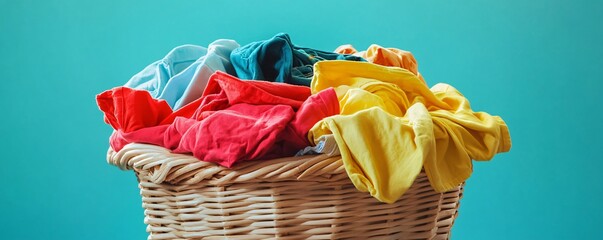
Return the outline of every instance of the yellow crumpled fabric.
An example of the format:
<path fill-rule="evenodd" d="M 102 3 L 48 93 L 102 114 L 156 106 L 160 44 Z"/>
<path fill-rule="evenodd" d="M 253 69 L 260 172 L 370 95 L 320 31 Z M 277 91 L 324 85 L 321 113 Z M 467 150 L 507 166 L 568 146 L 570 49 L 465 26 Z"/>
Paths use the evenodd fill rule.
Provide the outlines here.
<path fill-rule="evenodd" d="M 310 130 L 308 137 L 311 142 L 317 141 L 322 135 L 333 134 L 341 152 L 343 162 L 347 172 L 357 189 L 368 192 L 382 202 L 393 203 L 410 187 L 423 167 L 434 189 L 439 192 L 447 191 L 457 186 L 467 179 L 473 171 L 471 159 L 482 160 L 490 160 L 496 153 L 510 151 L 511 141 L 508 129 L 504 121 L 499 116 L 492 116 L 484 112 L 472 112 L 468 100 L 457 90 L 448 84 L 438 84 L 429 89 L 425 83 L 410 71 L 397 67 L 387 67 L 365 62 L 339 61 L 322 61 L 314 64 L 314 75 L 311 85 L 313 94 L 331 86 L 336 90 L 340 103 L 341 115 L 331 116 L 320 121 Z"/>

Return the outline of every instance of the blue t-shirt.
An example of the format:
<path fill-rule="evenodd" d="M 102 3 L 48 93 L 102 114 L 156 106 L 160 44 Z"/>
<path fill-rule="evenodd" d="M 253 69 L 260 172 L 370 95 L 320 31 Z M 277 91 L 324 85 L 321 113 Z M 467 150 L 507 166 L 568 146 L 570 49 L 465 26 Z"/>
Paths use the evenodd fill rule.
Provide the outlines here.
<path fill-rule="evenodd" d="M 251 43 L 233 50 L 230 56 L 231 61 L 238 77 L 242 79 L 263 80 L 309 86 L 313 75 L 313 64 L 322 60 L 341 60 L 364 61 L 361 57 L 300 47 L 293 45 L 288 34 L 280 33 L 270 39 Z"/>

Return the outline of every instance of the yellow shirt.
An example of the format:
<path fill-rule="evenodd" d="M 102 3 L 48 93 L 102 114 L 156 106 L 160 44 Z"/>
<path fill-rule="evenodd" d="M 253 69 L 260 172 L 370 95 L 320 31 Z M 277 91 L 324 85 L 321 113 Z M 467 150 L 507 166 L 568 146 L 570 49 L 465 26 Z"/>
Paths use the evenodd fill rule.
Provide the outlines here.
<path fill-rule="evenodd" d="M 313 93 L 329 87 L 335 88 L 340 102 L 341 115 L 326 118 L 316 124 L 309 132 L 309 141 L 315 141 L 324 134 L 333 134 L 341 151 L 345 168 L 355 186 L 362 191 L 367 191 L 381 201 L 391 203 L 397 200 L 411 185 L 423 166 L 434 190 L 441 192 L 449 190 L 457 186 L 468 178 L 472 171 L 471 159 L 484 160 L 491 159 L 496 153 L 509 151 L 511 144 L 510 136 L 506 125 L 501 118 L 482 112 L 473 112 L 467 100 L 456 89 L 446 84 L 437 84 L 431 90 L 418 77 L 408 70 L 396 67 L 386 67 L 364 62 L 338 61 L 323 61 L 315 64 L 311 88 Z"/>

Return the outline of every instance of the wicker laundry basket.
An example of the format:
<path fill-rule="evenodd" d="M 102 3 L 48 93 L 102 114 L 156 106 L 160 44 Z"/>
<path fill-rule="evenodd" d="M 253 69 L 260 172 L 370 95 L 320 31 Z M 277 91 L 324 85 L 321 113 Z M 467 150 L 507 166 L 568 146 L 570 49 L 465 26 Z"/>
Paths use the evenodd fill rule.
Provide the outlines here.
<path fill-rule="evenodd" d="M 463 185 L 445 193 L 437 193 L 431 187 L 425 174 L 421 173 L 409 190 L 394 205 L 379 202 L 367 193 L 357 191 L 347 176 L 340 157 L 328 157 L 321 155 L 275 159 L 271 160 L 242 162 L 229 169 L 212 163 L 202 162 L 192 156 L 172 153 L 161 147 L 142 144 L 130 144 L 118 152 L 108 150 L 108 162 L 123 169 L 133 169 L 138 179 L 142 197 L 149 239 L 388 239 L 448 239 L 459 206 Z"/>

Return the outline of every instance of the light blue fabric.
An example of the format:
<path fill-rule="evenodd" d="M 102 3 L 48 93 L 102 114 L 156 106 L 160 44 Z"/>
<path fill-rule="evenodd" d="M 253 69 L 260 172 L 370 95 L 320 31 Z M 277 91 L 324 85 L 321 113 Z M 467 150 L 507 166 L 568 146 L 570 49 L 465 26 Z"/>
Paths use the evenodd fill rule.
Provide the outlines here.
<path fill-rule="evenodd" d="M 332 133 L 331 134 L 323 135 L 318 139 L 319 142 L 314 146 L 309 146 L 297 152 L 295 156 L 311 155 L 320 154 L 325 154 L 328 156 L 335 156 L 340 155 L 339 147 L 338 146 Z"/>
<path fill-rule="evenodd" d="M 137 89 L 143 89 L 149 91 L 154 98 L 166 100 L 169 105 L 175 110 L 201 97 L 204 90 L 211 75 L 218 70 L 234 75 L 236 74 L 235 70 L 230 62 L 230 53 L 240 45 L 234 41 L 226 39 L 220 39 L 211 43 L 207 48 L 195 45 L 185 45 L 179 46 L 170 51 L 164 58 L 151 64 L 130 79 L 124 86 Z"/>

